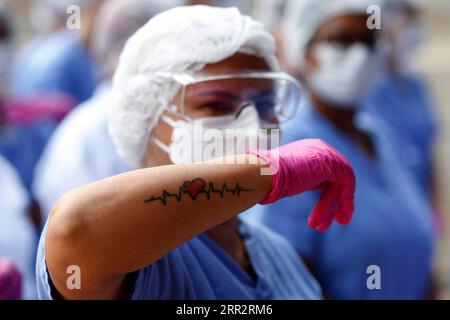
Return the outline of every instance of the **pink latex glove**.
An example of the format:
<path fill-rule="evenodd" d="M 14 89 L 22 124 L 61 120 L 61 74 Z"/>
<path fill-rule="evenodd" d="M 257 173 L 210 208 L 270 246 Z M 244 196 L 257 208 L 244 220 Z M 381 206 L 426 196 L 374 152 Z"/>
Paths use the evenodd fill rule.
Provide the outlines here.
<path fill-rule="evenodd" d="M 22 278 L 20 273 L 11 261 L 4 259 L 0 258 L 0 300 L 19 300 L 21 297 L 21 286 Z"/>
<path fill-rule="evenodd" d="M 247 152 L 265 160 L 272 169 L 279 167 L 273 177 L 272 190 L 260 204 L 268 204 L 276 202 L 284 198 L 302 193 L 306 191 L 325 189 L 312 211 L 308 221 L 310 227 L 322 232 L 328 229 L 334 219 L 341 224 L 348 224 L 351 220 L 354 211 L 355 177 L 353 169 L 347 159 L 331 146 L 321 140 L 305 139 L 281 147 L 270 151 L 262 150 Z"/>

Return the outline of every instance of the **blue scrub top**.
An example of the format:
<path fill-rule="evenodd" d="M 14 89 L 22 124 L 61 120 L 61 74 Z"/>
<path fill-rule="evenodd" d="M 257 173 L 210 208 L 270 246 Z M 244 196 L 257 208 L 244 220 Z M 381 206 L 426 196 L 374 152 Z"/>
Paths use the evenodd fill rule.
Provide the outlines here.
<path fill-rule="evenodd" d="M 48 140 L 59 123 L 53 120 L 44 120 L 33 124 L 27 125 L 11 125 L 0 129 L 0 155 L 4 156 L 16 169 L 24 185 L 31 195 L 31 187 L 33 179 L 35 166 L 39 159 L 46 145 Z"/>
<path fill-rule="evenodd" d="M 12 95 L 17 96 L 27 96 L 39 93 L 50 93 L 55 92 L 68 94 L 79 102 L 83 102 L 92 96 L 96 86 L 97 78 L 96 72 L 91 58 L 88 52 L 80 40 L 78 34 L 74 31 L 64 29 L 44 37 L 39 37 L 23 48 L 14 62 L 11 78 Z"/>
<path fill-rule="evenodd" d="M 243 236 L 245 245 L 252 265 L 257 275 L 256 282 L 235 263 L 227 253 L 222 249 L 206 234 L 196 237 L 177 248 L 158 261 L 139 271 L 132 290 L 127 294 L 128 298 L 138 300 L 195 300 L 266 299 L 321 299 L 321 291 L 316 281 L 307 270 L 299 258 L 294 248 L 282 237 L 254 221 L 241 219 L 239 225 L 239 233 Z M 52 294 L 53 286 L 45 265 L 45 247 L 44 243 L 46 228 L 44 228 L 38 252 L 36 270 L 39 299 L 49 299 L 56 298 Z"/>
<path fill-rule="evenodd" d="M 402 149 L 402 158 L 407 166 L 410 167 L 421 188 L 429 195 L 431 190 L 430 179 L 432 175 L 432 164 L 433 142 L 436 132 L 436 125 L 434 117 L 433 107 L 427 93 L 426 87 L 419 75 L 411 74 L 394 75 L 393 73 L 386 72 L 383 77 L 379 87 L 369 99 L 365 108 L 370 114 L 380 119 L 390 126 L 393 131 L 404 139 L 406 144 L 396 146 Z"/>
<path fill-rule="evenodd" d="M 309 192 L 283 200 L 273 205 L 254 207 L 248 214 L 253 218 L 262 222 L 288 239 L 305 259 L 312 264 L 314 272 L 326 295 L 338 299 L 419 299 L 426 298 L 431 284 L 431 269 L 434 235 L 431 210 L 411 177 L 398 160 L 398 140 L 368 115 L 361 115 L 358 119 L 358 126 L 373 138 L 377 154 L 377 159 L 371 159 L 352 141 L 311 107 L 308 101 L 304 101 L 296 117 L 282 128 L 283 136 L 282 144 L 306 138 L 319 138 L 325 140 L 346 156 L 354 167 L 357 182 L 354 218 L 348 226 L 342 226 L 335 223 L 326 233 L 319 233 L 307 227 L 307 220 L 311 210 L 318 199 L 319 192 Z M 381 268 L 381 290 L 369 290 L 367 284 L 368 277 L 367 268 L 375 264 Z"/>

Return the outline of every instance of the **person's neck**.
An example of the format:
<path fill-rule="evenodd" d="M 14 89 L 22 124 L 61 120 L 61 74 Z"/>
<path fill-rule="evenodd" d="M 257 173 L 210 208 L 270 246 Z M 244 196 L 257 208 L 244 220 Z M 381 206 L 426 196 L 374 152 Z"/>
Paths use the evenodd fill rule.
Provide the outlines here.
<path fill-rule="evenodd" d="M 390 75 L 392 79 L 394 79 L 397 83 L 401 85 L 404 83 L 405 77 L 405 72 L 399 66 L 395 58 L 391 57 L 388 60 L 387 68 Z"/>
<path fill-rule="evenodd" d="M 309 94 L 309 98 L 314 109 L 341 130 L 345 132 L 351 133 L 355 129 L 354 120 L 356 107 L 347 107 L 345 108 L 333 106 L 332 104 L 325 101 L 313 93 L 312 92 Z"/>
<path fill-rule="evenodd" d="M 376 156 L 376 151 L 372 139 L 355 125 L 355 119 L 357 107 L 355 106 L 348 106 L 344 108 L 335 106 L 321 99 L 316 95 L 311 92 L 309 97 L 313 107 L 318 112 L 360 147 L 368 156 L 372 158 Z"/>

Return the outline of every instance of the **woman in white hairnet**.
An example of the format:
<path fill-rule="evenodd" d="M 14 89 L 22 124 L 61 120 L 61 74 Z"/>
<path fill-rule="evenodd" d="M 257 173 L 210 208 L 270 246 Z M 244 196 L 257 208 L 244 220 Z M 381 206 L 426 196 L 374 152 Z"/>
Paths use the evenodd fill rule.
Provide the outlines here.
<path fill-rule="evenodd" d="M 334 299 L 423 299 L 431 296 L 431 269 L 434 240 L 434 230 L 428 203 L 400 159 L 398 145 L 399 139 L 388 128 L 371 117 L 359 112 L 365 98 L 373 88 L 381 64 L 380 55 L 382 49 L 377 31 L 367 28 L 367 8 L 373 1 L 351 0 L 332 1 L 326 0 L 295 0 L 290 3 L 289 12 L 293 29 L 286 33 L 285 42 L 293 45 L 292 61 L 298 63 L 307 89 L 307 96 L 294 119 L 282 127 L 283 135 L 282 143 L 308 138 L 324 139 L 346 156 L 355 169 L 357 181 L 354 222 L 346 229 L 335 225 L 325 234 L 320 234 L 304 227 L 308 212 L 320 195 L 312 192 L 281 201 L 271 206 L 259 207 L 251 214 L 257 219 L 286 237 L 310 266 L 322 287 L 325 295 Z"/>
<path fill-rule="evenodd" d="M 192 163 L 199 154 L 182 151 L 190 145 L 205 151 L 205 147 L 196 130 L 213 130 L 223 143 L 225 130 L 275 127 L 279 121 L 291 117 L 299 87 L 295 80 L 278 70 L 273 39 L 260 23 L 240 14 L 236 8 L 224 9 L 203 6 L 175 8 L 156 16 L 130 38 L 123 52 L 115 75 L 109 108 L 110 132 L 120 155 L 132 163 L 143 168 L 82 187 L 63 196 L 54 207 L 42 235 L 37 260 L 38 291 L 42 299 L 286 299 L 316 299 L 321 297 L 319 287 L 302 264 L 295 251 L 283 238 L 256 223 L 236 218 L 239 213 L 258 203 L 269 203 L 311 189 L 325 189 L 324 197 L 319 201 L 310 218 L 309 226 L 325 231 L 333 219 L 346 225 L 352 217 L 355 180 L 351 166 L 339 153 L 320 140 L 305 140 L 271 150 L 251 149 L 247 153 L 233 152 L 229 158 L 220 158 L 220 146 L 209 154 L 200 152 L 200 158 L 208 162 Z M 67 269 L 75 272 L 68 276 Z"/>

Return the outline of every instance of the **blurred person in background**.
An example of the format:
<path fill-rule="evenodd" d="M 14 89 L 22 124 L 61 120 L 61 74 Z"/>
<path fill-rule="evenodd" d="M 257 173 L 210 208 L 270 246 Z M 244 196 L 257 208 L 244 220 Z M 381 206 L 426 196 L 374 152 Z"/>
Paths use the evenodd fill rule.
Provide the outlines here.
<path fill-rule="evenodd" d="M 47 141 L 54 129 L 62 119 L 74 106 L 74 100 L 67 95 L 59 94 L 37 94 L 20 97 L 12 97 L 8 89 L 9 69 L 8 67 L 13 56 L 13 39 L 15 35 L 13 27 L 13 19 L 7 7 L 0 7 L 0 14 L 0 86 L 2 90 L 0 94 L 0 152 L 16 169 L 24 185 L 31 196 L 31 186 L 34 173 L 34 167 Z M 33 200 L 29 211 L 36 226 L 40 225 L 39 220 L 40 215 L 39 208 Z"/>
<path fill-rule="evenodd" d="M 237 7 L 240 11 L 244 13 L 252 16 L 252 17 L 261 21 L 268 30 L 272 30 L 273 26 L 277 24 L 279 19 L 281 18 L 282 11 L 279 9 L 283 7 L 285 0 L 186 0 L 186 5 L 206 5 L 226 8 L 227 7 Z"/>
<path fill-rule="evenodd" d="M 35 196 L 41 206 L 45 221 L 48 214 L 55 203 L 63 194 L 75 188 L 85 184 L 130 170 L 131 166 L 125 163 L 117 154 L 107 130 L 106 111 L 108 103 L 107 99 L 111 83 L 110 83 L 124 45 L 129 37 L 152 17 L 158 13 L 182 3 L 182 1 L 132 0 L 108 0 L 103 2 L 100 8 L 97 21 L 93 29 L 92 44 L 93 53 L 101 75 L 101 81 L 93 97 L 78 107 L 70 114 L 55 132 L 36 168 L 33 190 Z"/>
<path fill-rule="evenodd" d="M 348 0 L 293 0 L 288 3 L 284 31 L 287 54 L 291 63 L 298 66 L 307 91 L 307 98 L 303 101 L 295 118 L 282 127 L 283 136 L 282 143 L 308 138 L 317 138 L 325 140 L 346 156 L 354 167 L 357 180 L 354 221 L 347 229 L 334 224 L 325 235 L 306 228 L 307 214 L 320 196 L 316 191 L 286 199 L 270 206 L 252 208 L 250 215 L 286 237 L 309 264 L 327 296 L 333 299 L 425 299 L 430 297 L 432 281 L 431 271 L 434 243 L 434 230 L 426 195 L 420 190 L 407 169 L 399 159 L 398 142 L 402 140 L 371 116 L 359 111 L 366 98 L 375 87 L 382 64 L 383 46 L 380 41 L 380 32 L 367 27 L 367 9 L 374 1 Z M 368 268 L 374 265 L 380 268 L 381 288 L 369 289 L 368 284 Z"/>
<path fill-rule="evenodd" d="M 421 0 L 385 0 L 382 7 L 383 21 L 383 27 L 388 43 L 388 48 L 386 58 L 386 68 L 380 80 L 378 88 L 368 102 L 366 108 L 368 112 L 385 122 L 399 135 L 403 137 L 405 142 L 397 147 L 402 150 L 402 155 L 406 165 L 410 168 L 420 187 L 434 206 L 434 189 L 435 185 L 433 161 L 433 144 L 437 129 L 437 125 L 434 116 L 434 107 L 428 93 L 423 76 L 416 71 L 417 51 L 425 35 L 424 27 L 421 20 Z"/>
<path fill-rule="evenodd" d="M 92 96 L 98 81 L 98 77 L 91 50 L 91 42 L 92 28 L 95 21 L 98 8 L 101 3 L 101 0 L 36 0 L 32 2 L 30 15 L 38 28 L 41 22 L 44 30 L 28 43 L 18 54 L 13 66 L 11 81 L 12 95 L 21 97 L 39 93 L 60 93 L 70 95 L 79 104 Z M 80 30 L 70 29 L 67 23 L 73 11 L 66 11 L 72 4 L 80 8 Z"/>
<path fill-rule="evenodd" d="M 16 265 L 22 276 L 23 286 L 22 292 L 25 299 L 31 299 L 36 298 L 36 288 L 34 268 L 36 241 L 33 226 L 28 216 L 29 198 L 15 170 L 4 158 L 0 156 L 0 257 L 9 259 Z M 0 270 L 0 297 L 6 292 L 2 292 L 6 284 L 2 283 L 4 276 Z"/>

